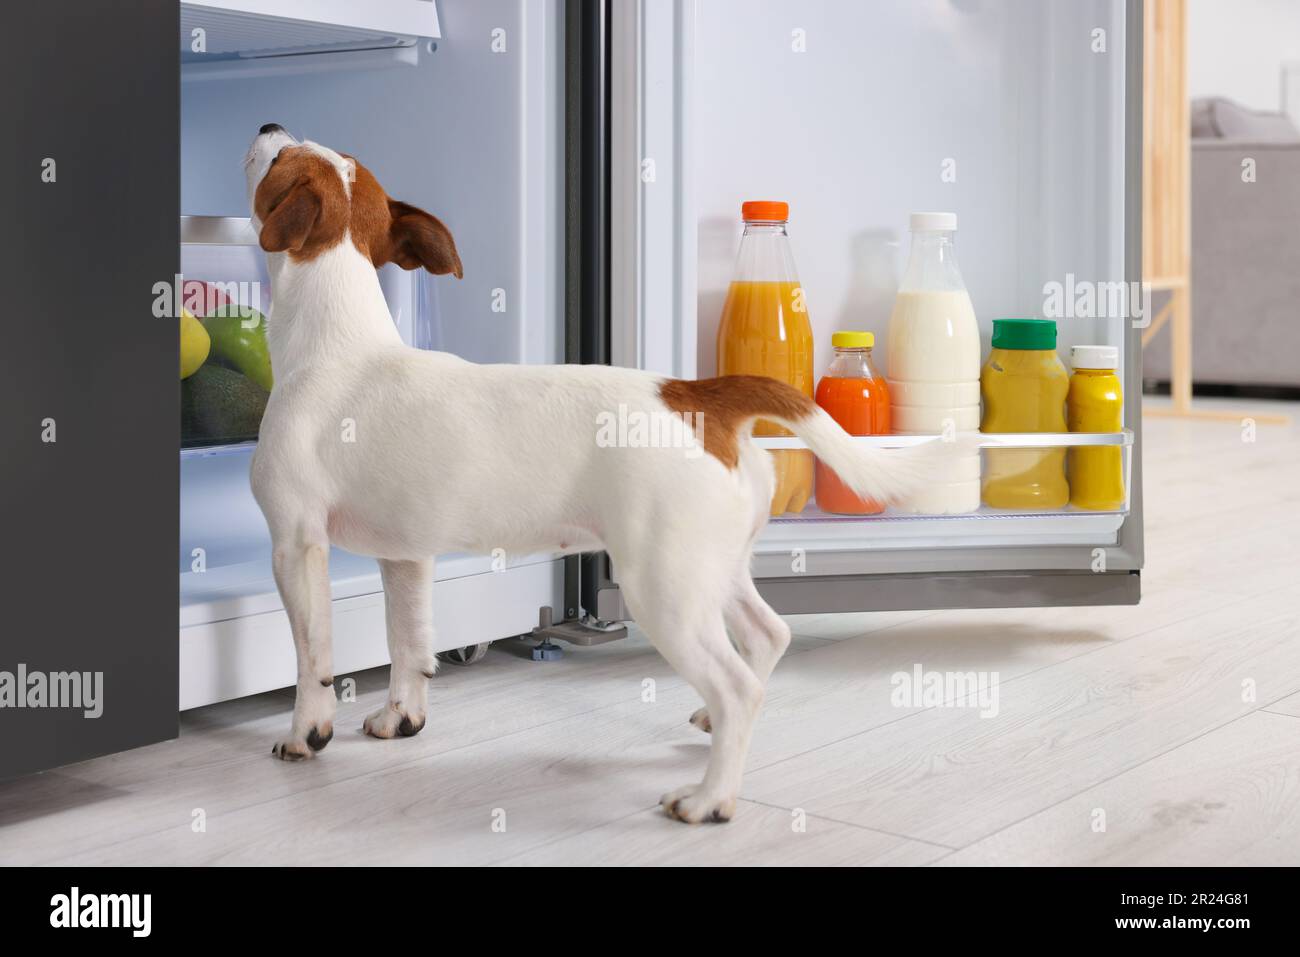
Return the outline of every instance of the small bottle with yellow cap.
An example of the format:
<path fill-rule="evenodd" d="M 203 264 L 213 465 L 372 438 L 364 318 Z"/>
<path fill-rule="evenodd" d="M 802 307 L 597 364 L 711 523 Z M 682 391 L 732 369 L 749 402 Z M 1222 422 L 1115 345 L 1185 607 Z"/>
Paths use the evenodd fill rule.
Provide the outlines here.
<path fill-rule="evenodd" d="M 833 334 L 834 357 L 827 373 L 818 383 L 815 399 L 851 436 L 890 434 L 890 400 L 886 381 L 872 363 L 873 333 L 864 331 L 838 331 Z M 829 468 L 818 460 L 815 473 L 815 498 L 818 508 L 827 513 L 858 515 L 876 514 L 883 511 L 883 505 L 872 500 L 860 498 Z"/>

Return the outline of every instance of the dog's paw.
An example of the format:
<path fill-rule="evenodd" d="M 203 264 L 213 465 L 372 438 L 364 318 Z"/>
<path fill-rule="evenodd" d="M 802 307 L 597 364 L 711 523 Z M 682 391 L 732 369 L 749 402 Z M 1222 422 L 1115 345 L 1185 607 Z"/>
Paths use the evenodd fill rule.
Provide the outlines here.
<path fill-rule="evenodd" d="M 712 728 L 708 710 L 706 707 L 701 707 L 694 712 L 689 719 L 689 723 L 705 733 L 711 733 Z"/>
<path fill-rule="evenodd" d="M 313 758 L 316 752 L 323 750 L 333 737 L 333 730 L 331 722 L 311 727 L 305 736 L 291 736 L 275 744 L 271 752 L 274 757 L 288 761 L 298 761 Z"/>
<path fill-rule="evenodd" d="M 659 802 L 667 815 L 676 820 L 692 824 L 707 822 L 725 823 L 733 817 L 735 810 L 735 796 L 719 797 L 705 791 L 701 783 L 680 788 L 664 795 Z"/>
<path fill-rule="evenodd" d="M 390 702 L 382 708 L 367 717 L 362 725 L 365 734 L 378 738 L 386 739 L 398 736 L 409 737 L 417 734 L 425 727 L 426 717 L 425 713 L 409 714 L 402 709 L 399 703 Z"/>

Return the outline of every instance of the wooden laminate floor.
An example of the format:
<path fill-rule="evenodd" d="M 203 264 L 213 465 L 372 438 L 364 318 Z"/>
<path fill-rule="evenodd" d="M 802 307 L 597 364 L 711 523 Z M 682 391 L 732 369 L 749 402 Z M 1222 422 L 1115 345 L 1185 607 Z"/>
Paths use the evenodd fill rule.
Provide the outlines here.
<path fill-rule="evenodd" d="M 1260 426 L 1252 443 L 1237 421 L 1146 420 L 1146 563 L 1140 607 L 804 616 L 790 619 L 798 638 L 773 675 L 735 821 L 725 826 L 687 827 L 665 819 L 656 807 L 659 793 L 700 778 L 709 740 L 686 723 L 697 699 L 640 635 L 599 648 L 571 650 L 562 662 L 534 664 L 522 643 L 504 642 L 470 668 L 444 667 L 432 684 L 428 727 L 416 738 L 382 743 L 360 735 L 361 718 L 384 700 L 386 669 L 356 675 L 356 700 L 340 704 L 334 743 L 315 761 L 291 765 L 271 759 L 269 745 L 288 724 L 291 694 L 278 692 L 186 713 L 180 739 L 0 785 L 0 863 L 297 863 L 720 864 L 1298 864 L 1300 855 L 1300 426 Z M 998 672 L 997 714 L 969 707 L 894 704 L 890 676 L 919 664 L 928 672 Z M 1300 406 L 1216 401 L 1206 407 L 1300 412 Z"/>

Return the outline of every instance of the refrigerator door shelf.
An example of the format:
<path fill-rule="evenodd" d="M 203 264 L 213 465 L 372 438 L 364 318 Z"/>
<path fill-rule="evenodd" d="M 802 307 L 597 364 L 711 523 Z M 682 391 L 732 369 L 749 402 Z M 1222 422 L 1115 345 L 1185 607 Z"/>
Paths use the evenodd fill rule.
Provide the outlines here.
<path fill-rule="evenodd" d="M 1135 441 L 1131 429 L 1113 433 L 980 433 L 980 448 L 1036 448 L 1113 446 L 1130 447 Z M 882 448 L 899 448 L 919 445 L 941 438 L 936 435 L 879 435 L 875 436 L 854 436 L 852 441 L 865 447 Z M 770 449 L 806 449 L 803 439 L 792 437 L 752 437 L 752 441 L 760 447 Z"/>
<path fill-rule="evenodd" d="M 811 502 L 802 511 L 773 517 L 755 547 L 758 554 L 788 553 L 793 548 L 811 548 L 839 553 L 896 549 L 953 549 L 1023 545 L 1046 546 L 1112 546 L 1130 513 L 1134 434 L 1126 430 L 1116 433 L 1039 433 L 980 435 L 980 448 L 1119 448 L 1125 499 L 1117 509 L 1085 510 L 1071 505 L 1056 509 L 1000 509 L 982 506 L 975 512 L 951 515 L 910 514 L 889 508 L 872 516 L 823 513 Z M 935 436 L 890 436 L 854 437 L 854 441 L 866 447 L 899 448 L 935 441 Z M 802 441 L 794 437 L 752 438 L 753 443 L 766 448 L 802 448 Z"/>

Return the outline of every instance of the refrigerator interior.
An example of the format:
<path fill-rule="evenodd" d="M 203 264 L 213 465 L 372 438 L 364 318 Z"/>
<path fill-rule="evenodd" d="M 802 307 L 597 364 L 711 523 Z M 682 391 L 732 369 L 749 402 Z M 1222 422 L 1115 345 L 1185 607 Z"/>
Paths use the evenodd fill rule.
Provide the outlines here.
<path fill-rule="evenodd" d="M 956 255 L 981 325 L 983 357 L 987 357 L 994 317 L 1045 316 L 1045 283 L 1060 283 L 1065 298 L 1081 283 L 1122 283 L 1125 275 L 1125 4 L 1119 0 L 894 0 L 876 3 L 770 0 L 698 0 L 695 10 L 690 86 L 689 188 L 698 235 L 694 353 L 682 362 L 701 376 L 714 374 L 717 327 L 731 277 L 741 229 L 739 206 L 746 199 L 780 199 L 790 202 L 790 235 L 814 333 L 816 376 L 829 365 L 831 332 L 842 328 L 874 331 L 876 361 L 883 366 L 889 317 L 908 251 L 908 216 L 914 210 L 947 210 L 957 214 Z M 859 518 L 829 517 L 810 505 L 803 513 L 774 519 L 760 541 L 757 573 L 788 574 L 792 549 L 846 553 L 834 570 L 856 570 L 847 553 L 913 549 L 913 569 L 926 567 L 920 549 L 1114 544 L 1127 512 L 1002 512 L 985 507 L 968 516 L 914 517 L 895 513 Z M 1106 344 L 1119 347 L 1122 379 L 1132 341 L 1122 309 L 1092 318 L 1058 317 L 1058 351 L 1067 365 L 1073 344 Z M 1140 397 L 1126 395 L 1126 426 Z M 1124 447 L 1126 472 L 1133 453 Z"/>
<path fill-rule="evenodd" d="M 380 278 L 395 321 L 408 342 L 482 362 L 551 363 L 562 360 L 562 87 L 560 19 L 554 5 L 520 0 L 439 0 L 401 0 L 379 5 L 312 3 L 230 2 L 182 4 L 182 269 L 186 280 L 246 284 L 274 323 L 274 290 L 268 287 L 263 255 L 251 233 L 242 158 L 262 124 L 277 121 L 299 139 L 312 139 L 354 156 L 374 173 L 390 196 L 428 210 L 448 224 L 465 267 L 463 280 L 385 266 Z M 188 435 L 181 453 L 181 549 L 182 707 L 280 686 L 293 679 L 291 643 L 271 572 L 269 535 L 247 483 L 254 442 L 221 442 L 219 436 Z M 438 648 L 457 647 L 524 632 L 536 624 L 538 606 L 558 603 L 562 566 L 551 555 L 448 556 L 437 565 Z M 380 579 L 375 561 L 334 549 L 330 561 L 340 671 L 385 662 Z M 204 28 L 210 56 L 190 56 L 192 30 Z M 261 648 L 267 627 L 287 637 L 267 658 Z M 347 611 L 364 610 L 368 626 L 349 629 Z M 329 22 L 289 19 L 316 14 Z"/>

